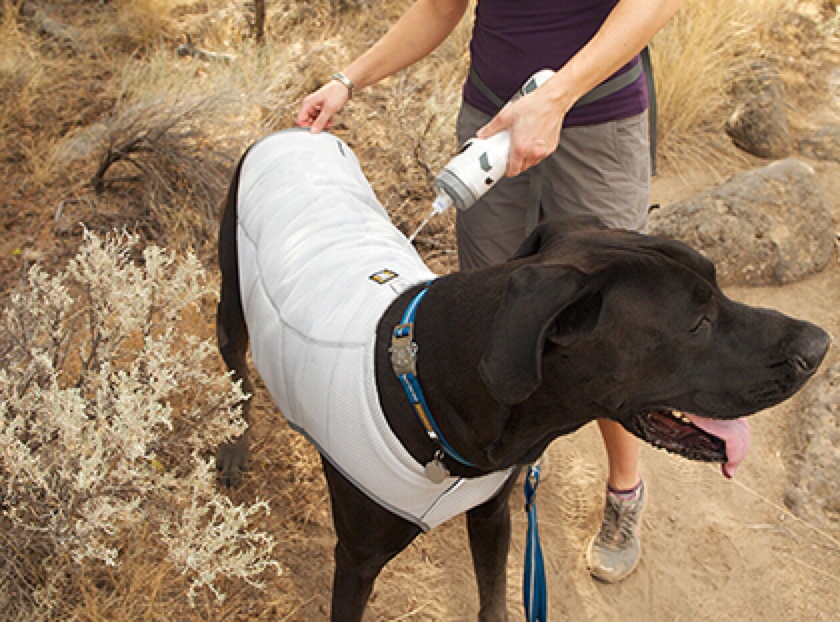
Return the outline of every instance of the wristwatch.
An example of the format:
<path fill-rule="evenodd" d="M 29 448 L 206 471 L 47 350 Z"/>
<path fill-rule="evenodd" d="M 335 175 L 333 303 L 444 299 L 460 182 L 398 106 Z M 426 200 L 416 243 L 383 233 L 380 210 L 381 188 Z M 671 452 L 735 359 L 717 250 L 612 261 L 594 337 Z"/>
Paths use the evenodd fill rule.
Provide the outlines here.
<path fill-rule="evenodd" d="M 341 72 L 337 72 L 331 76 L 331 80 L 336 80 L 342 84 L 348 89 L 350 97 L 352 97 L 355 87 L 354 83 L 345 75 Z"/>

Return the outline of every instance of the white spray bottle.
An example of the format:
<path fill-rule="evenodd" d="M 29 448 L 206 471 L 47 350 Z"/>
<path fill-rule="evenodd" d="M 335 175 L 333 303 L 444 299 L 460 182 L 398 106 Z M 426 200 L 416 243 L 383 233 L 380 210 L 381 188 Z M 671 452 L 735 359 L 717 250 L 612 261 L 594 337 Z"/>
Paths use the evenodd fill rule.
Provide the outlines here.
<path fill-rule="evenodd" d="M 453 205 L 462 210 L 467 210 L 473 205 L 503 177 L 506 170 L 510 146 L 510 134 L 508 130 L 504 130 L 486 139 L 472 138 L 466 141 L 457 154 L 441 171 L 433 181 L 438 193 L 433 203 L 431 212 L 410 238 L 411 241 L 434 215 L 444 212 Z M 555 72 L 547 68 L 533 74 L 509 101 L 512 102 L 532 92 L 552 77 Z"/>

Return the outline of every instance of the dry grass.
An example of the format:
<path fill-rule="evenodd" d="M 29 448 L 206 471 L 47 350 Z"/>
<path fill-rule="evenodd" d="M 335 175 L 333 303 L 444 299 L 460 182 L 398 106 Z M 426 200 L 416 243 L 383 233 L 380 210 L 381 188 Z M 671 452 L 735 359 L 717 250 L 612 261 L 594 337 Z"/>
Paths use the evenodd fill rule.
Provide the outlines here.
<path fill-rule="evenodd" d="M 782 11 L 792 9 L 792 0 L 686 0 L 680 12 L 655 39 L 652 45 L 652 53 L 659 109 L 658 129 L 660 154 L 667 166 L 721 170 L 731 166 L 739 157 L 722 130 L 728 111 L 724 80 L 732 73 L 743 68 L 762 53 L 757 46 L 760 34 L 778 20 Z"/>
<path fill-rule="evenodd" d="M 14 144 L 15 128 L 22 124 L 31 124 L 33 120 L 33 100 L 45 81 L 45 67 L 36 50 L 34 37 L 23 28 L 18 19 L 18 7 L 7 0 L 0 7 L 0 38 L 4 43 L 0 48 L 0 149 L 6 154 L 15 153 Z"/>
<path fill-rule="evenodd" d="M 114 5 L 115 13 L 108 21 L 108 26 L 101 32 L 101 42 L 104 48 L 117 49 L 132 54 L 140 50 L 151 49 L 166 40 L 171 23 L 167 15 L 172 3 L 168 0 L 115 0 Z"/>

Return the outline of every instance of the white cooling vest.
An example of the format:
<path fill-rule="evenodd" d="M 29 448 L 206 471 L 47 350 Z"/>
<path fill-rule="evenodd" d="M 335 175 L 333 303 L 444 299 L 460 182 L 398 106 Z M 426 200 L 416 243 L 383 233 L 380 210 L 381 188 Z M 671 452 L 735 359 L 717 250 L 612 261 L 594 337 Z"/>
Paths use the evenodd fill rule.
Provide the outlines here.
<path fill-rule="evenodd" d="M 346 144 L 329 133 L 312 134 L 306 129 L 279 131 L 257 143 L 247 154 L 241 172 L 238 200 L 238 245 L 242 300 L 255 366 L 285 418 L 317 447 L 335 468 L 380 505 L 427 530 L 493 497 L 510 474 L 508 470 L 473 479 L 451 477 L 439 484 L 432 483 L 390 430 L 379 403 L 374 373 L 374 350 L 378 321 L 393 300 L 411 286 L 435 278 L 405 237 L 394 227 L 363 174 L 355 156 Z"/>

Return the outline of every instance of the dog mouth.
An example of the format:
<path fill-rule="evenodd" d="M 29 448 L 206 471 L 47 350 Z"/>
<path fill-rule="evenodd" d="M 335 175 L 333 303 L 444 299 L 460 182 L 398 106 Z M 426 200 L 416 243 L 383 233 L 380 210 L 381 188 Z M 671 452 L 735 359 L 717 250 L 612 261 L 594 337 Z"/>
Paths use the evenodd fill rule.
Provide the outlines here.
<path fill-rule="evenodd" d="M 632 433 L 653 446 L 695 461 L 714 462 L 721 463 L 724 476 L 731 478 L 747 454 L 750 443 L 750 433 L 748 421 L 743 418 L 728 420 L 710 419 L 676 410 L 660 409 L 637 414 L 622 425 Z"/>

